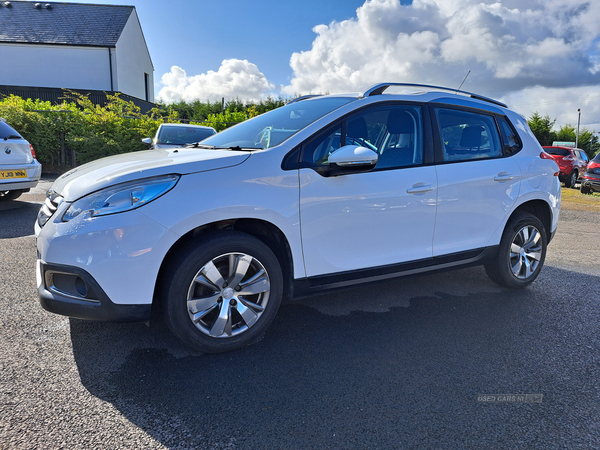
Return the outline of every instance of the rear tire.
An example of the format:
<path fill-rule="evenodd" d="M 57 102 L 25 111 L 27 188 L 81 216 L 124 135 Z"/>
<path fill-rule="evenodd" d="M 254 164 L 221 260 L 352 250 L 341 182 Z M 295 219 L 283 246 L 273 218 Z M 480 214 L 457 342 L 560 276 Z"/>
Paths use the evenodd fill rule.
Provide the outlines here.
<path fill-rule="evenodd" d="M 522 213 L 510 219 L 507 224 L 501 239 L 498 251 L 494 261 L 489 264 L 485 265 L 486 272 L 490 279 L 501 286 L 511 288 L 522 288 L 527 286 L 535 280 L 541 271 L 545 259 L 547 244 L 546 232 L 542 223 L 536 216 L 528 213 Z"/>
<path fill-rule="evenodd" d="M 585 186 L 582 184 L 580 188 L 581 195 L 582 194 L 591 194 L 592 192 L 592 191 L 589 187 Z"/>
<path fill-rule="evenodd" d="M 165 321 L 174 335 L 191 348 L 204 353 L 218 353 L 237 349 L 256 342 L 263 334 L 274 318 L 281 302 L 283 291 L 283 276 L 279 261 L 270 248 L 257 238 L 241 232 L 229 231 L 209 235 L 193 241 L 170 262 L 160 290 Z"/>
<path fill-rule="evenodd" d="M 21 196 L 23 192 L 22 190 L 13 190 L 9 191 L 0 191 L 0 201 L 7 201 L 14 200 Z"/>
<path fill-rule="evenodd" d="M 578 174 L 577 170 L 573 170 L 569 176 L 565 181 L 565 187 L 570 188 L 574 188 L 577 182 L 578 178 Z"/>

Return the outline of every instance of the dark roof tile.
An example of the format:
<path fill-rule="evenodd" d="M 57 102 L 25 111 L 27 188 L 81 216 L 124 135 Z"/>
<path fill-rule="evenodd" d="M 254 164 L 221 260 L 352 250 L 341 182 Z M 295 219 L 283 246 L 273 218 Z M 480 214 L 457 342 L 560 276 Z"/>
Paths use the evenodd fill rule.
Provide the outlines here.
<path fill-rule="evenodd" d="M 4 0 L 0 4 L 0 42 L 11 43 L 57 44 L 64 45 L 110 47 L 115 46 L 134 8 L 133 6 L 122 6 L 53 2 L 39 2 L 40 8 L 35 8 L 36 2 L 28 1 L 10 1 L 10 6 L 6 6 Z M 52 5 L 49 10 L 45 5 Z"/>

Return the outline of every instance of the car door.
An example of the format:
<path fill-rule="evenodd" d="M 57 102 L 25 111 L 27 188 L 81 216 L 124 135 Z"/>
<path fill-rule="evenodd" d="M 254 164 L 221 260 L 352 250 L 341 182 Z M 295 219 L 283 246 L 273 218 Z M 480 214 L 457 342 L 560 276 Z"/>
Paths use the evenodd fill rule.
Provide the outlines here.
<path fill-rule="evenodd" d="M 495 117 L 491 114 L 436 106 L 434 115 L 437 120 L 438 130 L 436 150 L 438 186 L 438 204 L 433 246 L 433 256 L 437 256 L 461 253 L 499 243 L 490 241 L 491 237 L 504 223 L 519 193 L 521 174 L 519 166 L 510 155 L 520 149 L 520 142 L 507 144 L 504 150 Z M 504 118 L 501 127 L 509 127 L 501 133 L 506 134 L 512 129 Z M 512 140 L 518 139 L 516 132 L 512 132 Z"/>
<path fill-rule="evenodd" d="M 371 108 L 346 118 L 303 144 L 299 175 L 300 187 L 300 209 L 302 240 L 306 273 L 312 285 L 331 283 L 335 276 L 318 280 L 310 277 L 346 273 L 369 268 L 379 268 L 409 261 L 430 259 L 432 255 L 432 241 L 436 210 L 437 186 L 435 167 L 425 162 L 432 160 L 430 128 L 424 126 L 424 112 L 421 106 L 387 104 Z M 328 155 L 344 145 L 360 145 L 378 153 L 378 161 L 374 170 L 331 174 Z M 379 269 L 375 269 L 373 275 L 377 276 Z"/>

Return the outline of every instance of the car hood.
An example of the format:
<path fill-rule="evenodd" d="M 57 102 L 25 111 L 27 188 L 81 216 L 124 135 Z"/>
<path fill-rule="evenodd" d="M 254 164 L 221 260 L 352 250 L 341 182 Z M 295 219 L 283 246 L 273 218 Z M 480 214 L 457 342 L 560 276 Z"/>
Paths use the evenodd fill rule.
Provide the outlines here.
<path fill-rule="evenodd" d="M 171 148 L 169 149 L 158 149 L 128 153 L 105 158 L 94 161 L 73 169 L 56 179 L 52 187 L 55 192 L 63 197 L 65 201 L 73 201 L 83 196 L 100 189 L 120 183 L 156 176 L 170 174 L 178 174 L 182 175 L 231 167 L 242 163 L 249 158 L 250 152 L 227 150 L 187 148 Z"/>

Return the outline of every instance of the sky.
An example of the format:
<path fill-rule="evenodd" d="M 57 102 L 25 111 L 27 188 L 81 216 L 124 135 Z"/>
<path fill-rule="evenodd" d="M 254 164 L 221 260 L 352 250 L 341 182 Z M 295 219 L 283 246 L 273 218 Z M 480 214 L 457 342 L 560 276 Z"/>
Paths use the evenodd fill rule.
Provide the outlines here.
<path fill-rule="evenodd" d="M 82 3 L 126 4 L 136 7 L 154 66 L 155 95 L 164 102 L 231 99 L 258 100 L 269 95 L 287 98 L 312 93 L 362 92 L 379 82 L 400 82 L 429 84 L 457 88 L 465 81 L 461 89 L 501 100 L 526 117 L 536 112 L 556 120 L 556 125 L 576 124 L 581 109 L 581 126 L 600 132 L 600 0 L 225 0 L 78 0 Z"/>

